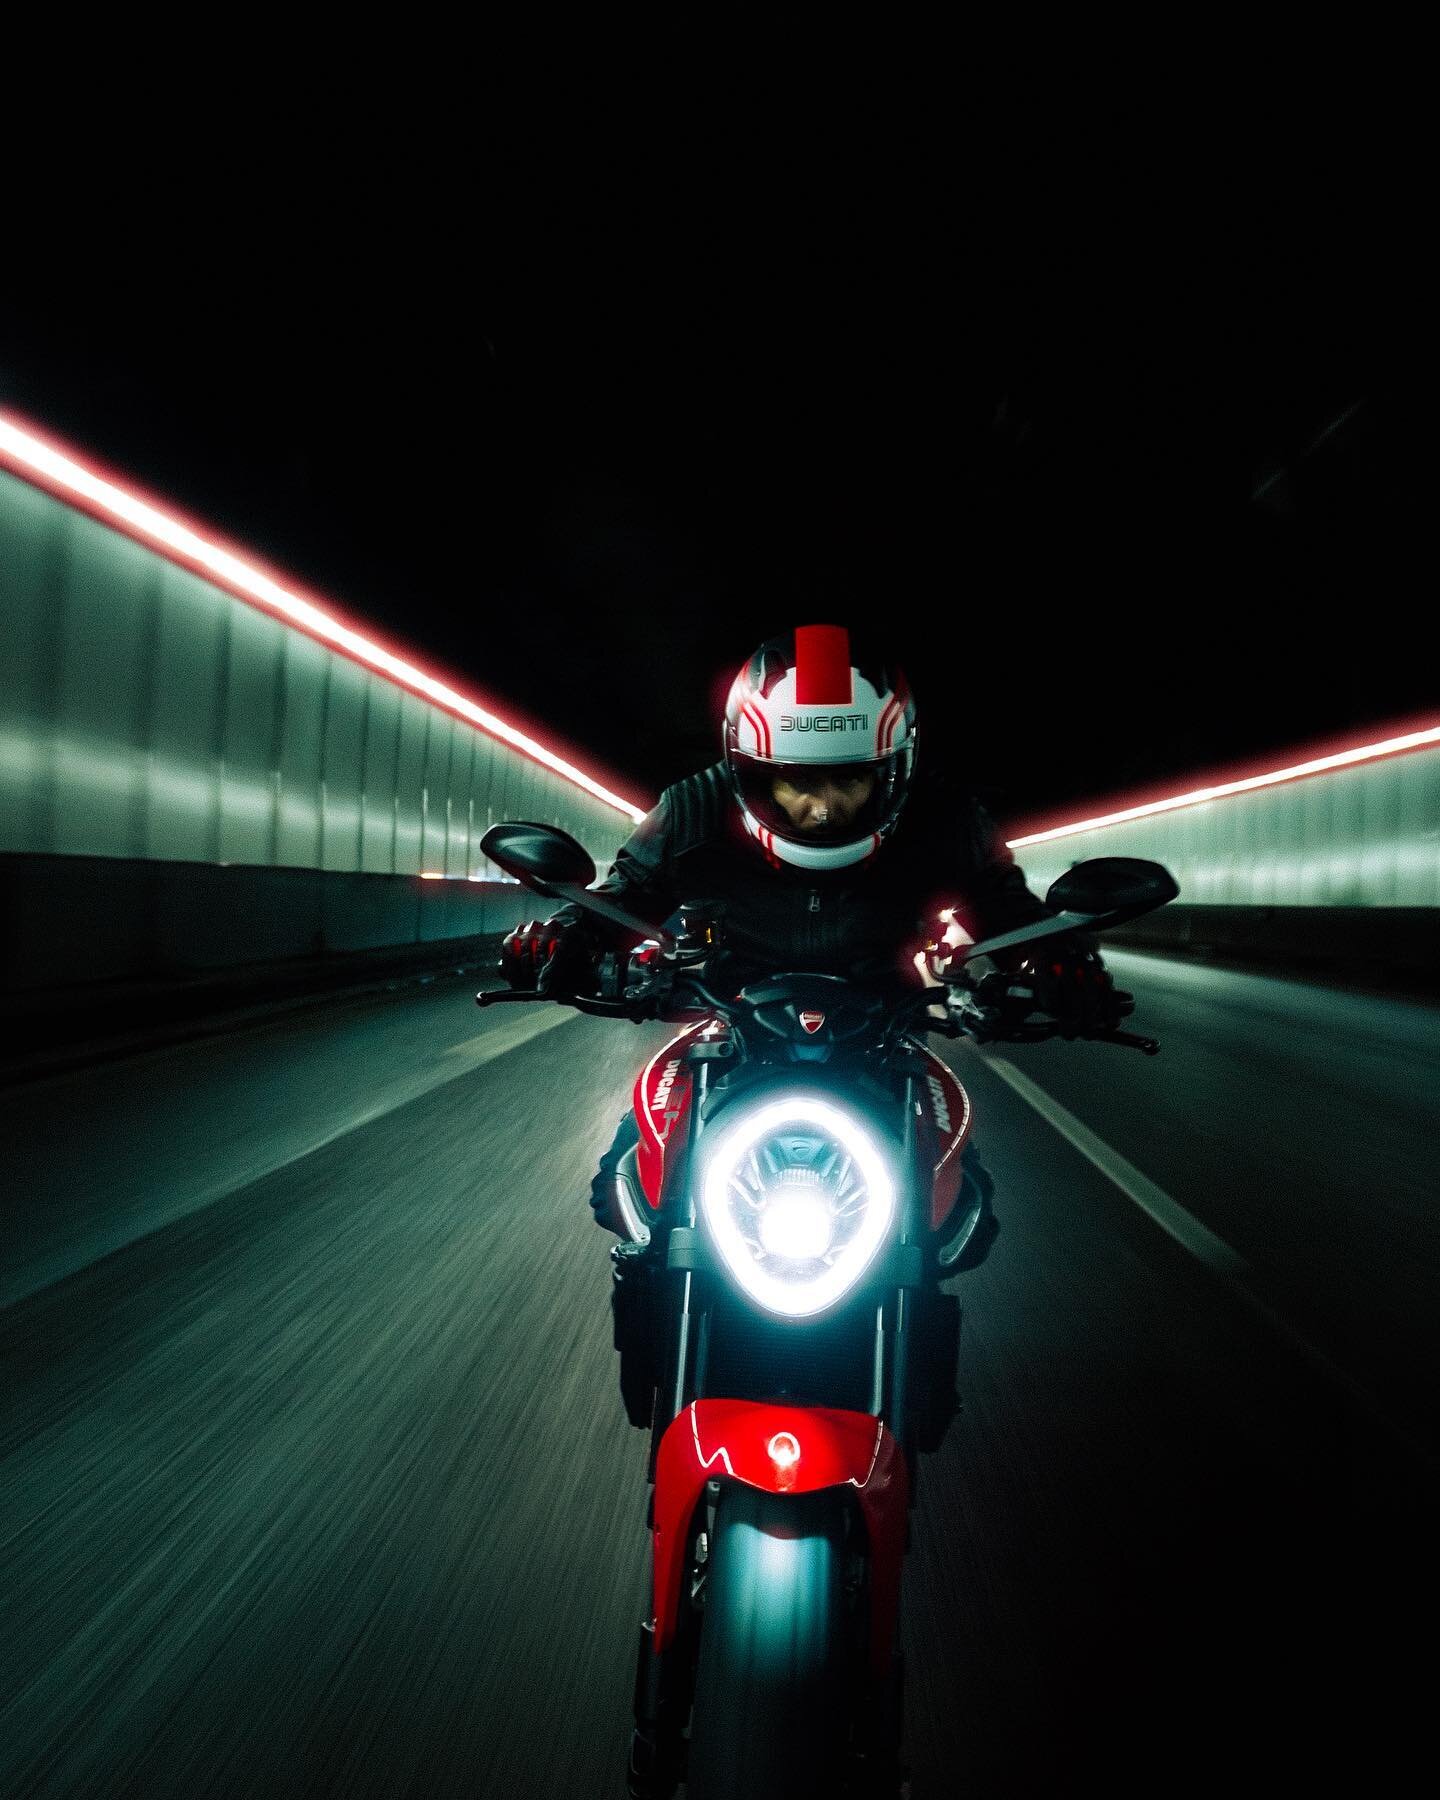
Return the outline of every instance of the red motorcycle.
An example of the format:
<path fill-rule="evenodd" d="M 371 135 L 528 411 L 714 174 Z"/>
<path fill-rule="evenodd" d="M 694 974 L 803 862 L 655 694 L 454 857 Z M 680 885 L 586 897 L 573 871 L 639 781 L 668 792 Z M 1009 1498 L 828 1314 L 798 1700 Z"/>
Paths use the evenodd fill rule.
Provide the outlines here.
<path fill-rule="evenodd" d="M 983 1181 L 968 1165 L 971 1101 L 949 1068 L 924 1045 L 925 1033 L 1026 1041 L 1054 1035 L 1058 1024 L 1024 1019 L 1028 999 L 1001 973 L 975 979 L 980 958 L 1060 933 L 1101 929 L 1158 907 L 1179 891 L 1160 865 L 1116 857 L 1075 866 L 1046 895 L 1054 917 L 929 960 L 934 985 L 889 998 L 836 975 L 785 972 L 726 996 L 710 990 L 704 969 L 719 947 L 715 923 L 687 916 L 682 936 L 658 932 L 588 888 L 596 870 L 582 846 L 551 827 L 514 823 L 491 828 L 483 852 L 533 890 L 581 906 L 624 939 L 600 961 L 597 995 L 565 995 L 562 1002 L 602 1017 L 674 1020 L 684 1028 L 647 1063 L 634 1088 L 637 1140 L 615 1170 L 616 1206 L 632 1241 L 616 1247 L 615 1332 L 627 1415 L 651 1431 L 653 1590 L 640 1638 L 629 1783 L 632 1796 L 668 1796 L 682 1779 L 692 1800 L 792 1800 L 807 1794 L 895 1794 L 901 1790 L 899 1599 L 917 1452 L 936 1448 L 953 1412 L 959 1312 L 939 1281 L 978 1262 L 994 1229 Z M 1101 1039 L 1155 1053 L 1156 1042 L 1114 1029 Z M 479 1004 L 537 999 L 527 991 L 482 992 Z"/>

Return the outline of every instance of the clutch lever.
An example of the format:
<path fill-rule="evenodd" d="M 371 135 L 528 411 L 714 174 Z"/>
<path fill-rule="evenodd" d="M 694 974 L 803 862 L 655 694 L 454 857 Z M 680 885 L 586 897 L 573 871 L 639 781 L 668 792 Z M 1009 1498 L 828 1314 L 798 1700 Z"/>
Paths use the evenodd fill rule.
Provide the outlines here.
<path fill-rule="evenodd" d="M 482 990 L 475 995 L 477 1006 L 484 1008 L 495 1004 L 533 1002 L 544 1002 L 569 1006 L 594 1016 L 635 1019 L 636 1015 L 634 1007 L 628 1003 L 580 994 L 542 994 L 532 990 Z"/>
<path fill-rule="evenodd" d="M 1152 1056 L 1160 1053 L 1161 1047 L 1159 1040 L 1120 1030 L 1110 1030 L 1090 1033 L 1075 1033 L 1071 1041 L 1101 1043 L 1134 1048 Z M 1035 1042 L 1054 1038 L 1063 1035 L 1059 1021 L 1033 1025 L 1022 1025 L 1012 1030 L 999 1033 L 994 1041 Z"/>
<path fill-rule="evenodd" d="M 1152 1056 L 1160 1053 L 1161 1045 L 1159 1040 L 1119 1030 L 1097 1034 L 1093 1041 L 1114 1043 L 1123 1047 L 1131 1047 L 1141 1050 L 1144 1054 Z"/>

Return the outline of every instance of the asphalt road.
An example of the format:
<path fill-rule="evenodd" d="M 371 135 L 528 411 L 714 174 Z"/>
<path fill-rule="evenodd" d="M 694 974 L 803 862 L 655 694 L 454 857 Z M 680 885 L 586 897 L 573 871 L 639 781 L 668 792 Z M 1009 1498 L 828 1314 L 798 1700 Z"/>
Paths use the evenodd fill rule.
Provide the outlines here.
<path fill-rule="evenodd" d="M 453 979 L 9 1089 L 0 1098 L 7 1170 L 0 1294 L 0 1793 L 9 1796 L 619 1796 L 645 1566 L 645 1439 L 623 1421 L 608 1342 L 607 1259 L 583 1195 L 640 1061 L 661 1035 L 544 1009 L 479 1014 Z M 961 1418 L 923 1473 L 906 1580 L 907 1738 L 916 1795 L 1249 1792 L 1313 1781 L 1397 1794 L 1431 1761 L 1435 1344 L 1440 1252 L 1432 1161 L 1440 1133 L 1440 1013 L 1293 984 L 1117 955 L 1163 1057 L 1060 1044 L 1005 1052 L 1031 1099 L 973 1049 L 952 1052 L 973 1096 L 1003 1228 L 987 1264 L 962 1279 Z M 1220 1236 L 1242 1262 L 1229 1285 L 1123 1192 L 1127 1164 Z M 1052 1100 L 1094 1134 L 1113 1166 L 1100 1168 L 1044 1115 Z"/>

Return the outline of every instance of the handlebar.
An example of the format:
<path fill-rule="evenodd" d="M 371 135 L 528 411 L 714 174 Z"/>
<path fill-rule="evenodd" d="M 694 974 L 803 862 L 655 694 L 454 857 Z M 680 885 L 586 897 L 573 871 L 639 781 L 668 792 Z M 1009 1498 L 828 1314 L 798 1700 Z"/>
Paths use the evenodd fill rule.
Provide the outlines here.
<path fill-rule="evenodd" d="M 623 1018 L 637 1022 L 645 1016 L 637 1012 L 632 1004 L 624 1001 L 610 1001 L 597 996 L 573 994 L 541 994 L 533 990 L 506 990 L 482 990 L 475 995 L 476 1005 L 482 1008 L 497 1004 L 542 1001 L 568 1005 L 593 1016 Z"/>
<path fill-rule="evenodd" d="M 482 1008 L 497 1004 L 544 1001 L 567 1005 L 590 1016 L 623 1019 L 639 1023 L 670 1018 L 662 1001 L 673 1001 L 678 987 L 688 988 L 699 1005 L 689 1004 L 684 1011 L 708 1011 L 724 1017 L 732 1010 L 696 976 L 686 974 L 679 976 L 667 995 L 644 1002 L 581 994 L 543 995 L 533 990 L 484 990 L 476 994 L 476 1005 Z M 939 989 L 927 989 L 905 1001 L 892 1016 L 881 1041 L 886 1043 L 908 1025 L 950 1036 L 968 1036 L 979 1042 L 1039 1042 L 1062 1035 L 1060 1020 L 1015 1024 L 991 1031 L 982 1019 L 972 1024 L 949 1017 L 922 1019 L 914 1018 L 944 998 Z M 1069 1034 L 1078 1040 L 1134 1048 L 1151 1057 L 1161 1051 L 1159 1040 L 1120 1030 Z"/>

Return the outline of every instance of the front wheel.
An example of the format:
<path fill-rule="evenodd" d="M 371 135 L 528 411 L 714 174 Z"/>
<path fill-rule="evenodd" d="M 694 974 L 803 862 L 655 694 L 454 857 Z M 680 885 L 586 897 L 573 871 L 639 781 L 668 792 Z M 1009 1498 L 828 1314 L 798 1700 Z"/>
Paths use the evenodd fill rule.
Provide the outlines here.
<path fill-rule="evenodd" d="M 840 1498 L 833 1491 L 784 1498 L 727 1482 L 718 1500 L 710 1552 L 691 1723 L 686 1790 L 690 1800 L 790 1800 L 835 1792 L 845 1763 L 850 1710 L 844 1583 L 845 1516 Z"/>

